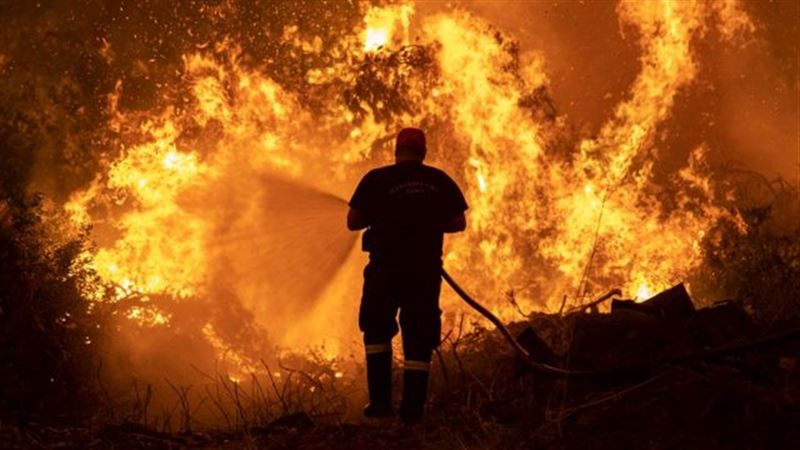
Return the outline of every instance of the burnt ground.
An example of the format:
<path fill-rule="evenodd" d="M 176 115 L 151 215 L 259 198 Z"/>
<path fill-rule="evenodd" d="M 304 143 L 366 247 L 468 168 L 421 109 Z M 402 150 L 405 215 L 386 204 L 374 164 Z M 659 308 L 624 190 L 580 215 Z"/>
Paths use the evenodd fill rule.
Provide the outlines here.
<path fill-rule="evenodd" d="M 628 448 L 656 449 L 689 448 L 718 449 L 794 449 L 800 444 L 800 382 L 795 368 L 788 368 L 775 379 L 758 382 L 732 368 L 723 366 L 707 367 L 670 368 L 658 377 L 621 389 L 594 395 L 584 403 L 566 408 L 563 417 L 536 417 L 537 412 L 520 408 L 509 400 L 508 405 L 496 404 L 472 412 L 463 411 L 464 405 L 455 406 L 459 411 L 434 411 L 425 424 L 407 427 L 395 420 L 378 421 L 368 424 L 318 425 L 304 416 L 286 425 L 231 433 L 205 433 L 177 434 L 159 433 L 133 425 L 98 428 L 77 428 L 31 425 L 24 429 L 5 425 L 0 430 L 0 438 L 4 448 L 262 448 L 278 449 L 301 448 L 427 448 L 436 449 L 479 448 L 609 449 Z M 510 407 L 509 412 L 497 412 L 504 406 Z"/>
<path fill-rule="evenodd" d="M 329 418 L 312 417 L 301 411 L 287 415 L 262 426 L 228 432 L 163 433 L 135 424 L 75 427 L 30 423 L 24 427 L 7 423 L 0 425 L 2 448 L 259 448 L 278 449 L 301 448 L 418 448 L 441 449 L 479 448 L 596 449 L 800 449 L 800 344 L 795 333 L 787 338 L 763 341 L 761 333 L 735 341 L 734 351 L 711 355 L 702 347 L 700 356 L 668 362 L 645 344 L 640 351 L 650 352 L 650 363 L 620 373 L 584 378 L 558 379 L 538 373 L 508 349 L 497 332 L 483 330 L 445 341 L 432 382 L 428 417 L 424 424 L 408 427 L 393 419 L 356 424 L 337 424 Z M 551 338 L 546 323 L 553 318 L 544 316 L 510 327 L 518 336 L 527 325 L 534 325 L 546 344 Z M 630 333 L 630 323 L 626 321 L 624 339 L 647 340 L 646 332 Z M 626 346 L 618 342 L 603 357 L 608 360 L 619 358 L 618 351 Z M 580 320 L 608 322 L 611 315 L 581 315 Z M 571 360 L 579 360 L 578 349 L 573 348 Z M 604 339 L 614 334 L 605 330 Z"/>

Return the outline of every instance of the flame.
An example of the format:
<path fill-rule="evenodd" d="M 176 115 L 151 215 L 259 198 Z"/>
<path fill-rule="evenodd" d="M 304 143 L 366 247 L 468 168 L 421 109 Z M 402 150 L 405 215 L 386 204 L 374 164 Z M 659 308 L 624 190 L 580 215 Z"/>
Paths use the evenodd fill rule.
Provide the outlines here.
<path fill-rule="evenodd" d="M 447 262 L 464 268 L 479 265 L 491 273 L 473 278 L 474 284 L 488 287 L 485 296 L 512 285 L 526 306 L 535 307 L 543 295 L 556 308 L 561 291 L 572 288 L 577 298 L 618 282 L 630 296 L 637 292 L 637 279 L 647 279 L 652 289 L 662 289 L 679 280 L 700 263 L 702 232 L 722 218 L 737 219 L 713 204 L 711 189 L 703 188 L 704 202 L 669 212 L 648 190 L 653 181 L 653 155 L 658 153 L 653 138 L 657 125 L 669 117 L 676 94 L 692 82 L 697 70 L 691 43 L 703 34 L 710 11 L 698 2 L 621 2 L 618 11 L 622 21 L 638 29 L 642 51 L 641 67 L 627 100 L 618 105 L 598 137 L 580 141 L 578 158 L 566 164 L 547 152 L 548 138 L 561 125 L 530 121 L 519 106 L 524 92 L 548 85 L 541 60 L 534 54 L 516 77 L 500 69 L 515 64 L 514 54 L 503 50 L 505 44 L 480 31 L 488 26 L 462 14 L 437 17 L 427 29 L 442 46 L 440 68 L 445 78 L 444 90 L 452 96 L 454 117 L 471 151 L 467 179 L 475 179 L 478 187 L 467 194 L 472 207 L 467 238 L 457 243 Z M 698 149 L 680 176 L 686 181 L 706 179 L 701 171 L 704 149 Z M 683 205 L 689 206 L 689 184 L 681 185 L 688 188 L 677 195 Z M 544 260 L 556 273 L 535 273 Z M 739 20 L 746 16 L 729 12 Z"/>
<path fill-rule="evenodd" d="M 413 4 L 406 3 L 381 7 L 372 7 L 368 9 L 364 17 L 365 29 L 363 33 L 363 50 L 366 52 L 374 52 L 389 45 L 397 36 L 397 31 L 402 31 L 402 35 L 399 36 L 401 44 L 407 44 L 409 40 L 409 31 L 410 19 L 414 12 L 414 8 Z"/>
<path fill-rule="evenodd" d="M 140 130 L 152 140 L 148 143 L 131 147 L 122 159 L 113 164 L 108 173 L 106 187 L 121 194 L 120 201 L 129 201 L 137 207 L 123 216 L 117 224 L 123 235 L 111 248 L 100 249 L 94 259 L 95 268 L 100 276 L 115 283 L 125 291 L 134 290 L 145 293 L 167 293 L 186 298 L 193 294 L 201 277 L 206 253 L 195 243 L 202 239 L 205 231 L 203 223 L 177 205 L 177 195 L 193 186 L 207 169 L 198 162 L 196 153 L 177 151 L 175 123 L 167 119 L 159 123 L 145 122 Z M 198 265 L 186 265 L 185 261 L 191 261 Z M 183 236 L 180 240 L 173 239 L 175 235 Z"/>
<path fill-rule="evenodd" d="M 385 27 L 376 28 L 372 27 L 368 27 L 366 31 L 365 41 L 364 46 L 364 51 L 373 51 L 378 49 L 386 45 L 388 41 L 388 36 L 389 30 Z"/>
<path fill-rule="evenodd" d="M 634 299 L 638 302 L 643 302 L 653 296 L 653 293 L 647 283 L 648 282 L 642 282 L 637 289 Z"/>
<path fill-rule="evenodd" d="M 706 231 L 721 220 L 739 220 L 716 202 L 717 188 L 708 177 L 706 145 L 698 147 L 668 182 L 676 186 L 673 202 L 662 202 L 654 169 L 660 162 L 656 131 L 672 113 L 676 97 L 691 86 L 699 68 L 692 44 L 703 37 L 713 21 L 729 40 L 753 28 L 735 2 L 715 3 L 663 1 L 621 1 L 617 11 L 622 24 L 634 30 L 641 52 L 639 74 L 596 136 L 583 136 L 566 149 L 562 142 L 569 133 L 568 119 L 540 108 L 549 85 L 544 56 L 535 52 L 520 54 L 510 39 L 481 19 L 456 9 L 417 18 L 425 71 L 412 65 L 380 66 L 365 76 L 360 70 L 392 52 L 408 52 L 414 4 L 409 2 L 366 8 L 362 25 L 337 44 L 328 66 L 309 68 L 302 78 L 311 90 L 319 88 L 319 105 L 311 107 L 299 95 L 262 71 L 242 63 L 241 50 L 230 40 L 184 55 L 181 73 L 187 98 L 153 112 L 118 112 L 119 83 L 108 105 L 112 112 L 109 128 L 124 134 L 125 147 L 119 157 L 87 189 L 75 194 L 65 208 L 77 224 L 102 223 L 108 230 L 105 244 L 90 255 L 97 274 L 117 288 L 117 299 L 139 292 L 145 301 L 130 310 L 129 319 L 163 327 L 178 319 L 145 300 L 157 294 L 187 301 L 219 295 L 218 280 L 254 278 L 239 259 L 252 260 L 262 242 L 242 240 L 260 208 L 258 177 L 271 172 L 345 196 L 368 165 L 391 160 L 391 152 L 377 144 L 402 125 L 439 124 L 431 159 L 457 177 L 470 203 L 468 232 L 449 241 L 444 263 L 499 314 L 510 318 L 514 310 L 497 300 L 499 293 L 514 288 L 518 305 L 530 309 L 554 309 L 566 293 L 574 303 L 616 284 L 638 301 L 683 279 L 700 264 Z M 277 300 L 288 282 L 263 273 L 257 283 L 231 283 L 230 292 L 257 321 L 267 321 L 276 308 L 295 299 Z M 232 346 L 219 324 L 208 321 L 198 331 L 214 349 L 238 367 L 237 378 L 256 368 L 253 360 Z M 387 101 L 354 95 L 346 106 L 332 88 L 358 93 L 363 84 L 399 89 L 407 107 L 390 110 Z M 331 307 L 314 309 L 299 334 L 308 344 L 346 322 L 331 318 Z M 283 44 L 302 54 L 319 54 L 323 43 L 301 37 L 296 26 L 283 29 Z M 98 204 L 109 204 L 110 217 L 99 217 Z M 220 247 L 219 240 L 239 240 L 231 250 Z M 357 299 L 358 288 L 351 285 L 347 295 Z M 113 53 L 106 43 L 102 52 Z"/>

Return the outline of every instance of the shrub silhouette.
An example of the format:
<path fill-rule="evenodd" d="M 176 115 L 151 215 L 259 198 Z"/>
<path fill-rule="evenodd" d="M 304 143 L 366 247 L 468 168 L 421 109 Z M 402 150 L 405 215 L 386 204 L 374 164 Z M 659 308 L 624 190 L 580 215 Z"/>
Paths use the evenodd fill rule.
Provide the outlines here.
<path fill-rule="evenodd" d="M 98 391 L 95 373 L 99 363 L 99 347 L 103 332 L 102 307 L 92 308 L 81 291 L 99 281 L 80 259 L 86 240 L 86 232 L 73 237 L 58 231 L 59 224 L 64 225 L 64 219 L 47 212 L 41 194 L 14 202 L 0 199 L 0 418 L 15 419 L 22 423 L 63 418 L 76 419 L 91 414 L 98 402 Z"/>

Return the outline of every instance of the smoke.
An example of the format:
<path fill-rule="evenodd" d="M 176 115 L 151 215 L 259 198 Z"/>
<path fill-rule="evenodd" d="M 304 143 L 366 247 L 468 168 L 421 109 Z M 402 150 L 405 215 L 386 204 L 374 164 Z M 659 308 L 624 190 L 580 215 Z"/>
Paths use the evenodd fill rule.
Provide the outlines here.
<path fill-rule="evenodd" d="M 798 78 L 798 61 L 800 34 L 796 19 L 800 13 L 800 6 L 796 1 L 785 0 L 773 2 L 746 2 L 741 5 L 756 26 L 753 33 L 737 40 L 736 45 L 719 45 L 717 34 L 708 43 L 698 43 L 697 59 L 702 62 L 701 72 L 691 89 L 685 89 L 677 100 L 677 111 L 662 128 L 669 131 L 662 135 L 659 143 L 670 167 L 685 160 L 687 151 L 704 142 L 712 145 L 716 167 L 735 166 L 757 171 L 770 178 L 781 177 L 790 181 L 800 181 L 800 82 Z M 557 108 L 584 134 L 594 134 L 624 96 L 639 69 L 639 53 L 634 32 L 620 24 L 616 11 L 617 2 L 534 2 L 465 0 L 457 4 L 471 11 L 518 38 L 522 52 L 543 52 L 549 79 L 549 89 Z"/>
<path fill-rule="evenodd" d="M 677 16 L 623 20 L 617 2 L 527 2 L 507 1 L 419 2 L 409 26 L 409 9 L 387 7 L 375 16 L 399 32 L 384 44 L 413 44 L 401 52 L 367 53 L 362 42 L 366 3 L 309 1 L 237 2 L 55 2 L 47 7 L 27 2 L 1 5 L 0 83 L 4 192 L 42 191 L 94 229 L 96 269 L 117 288 L 119 310 L 131 320 L 111 353 L 117 372 L 159 379 L 162 373 L 185 373 L 189 364 L 213 369 L 217 358 L 228 359 L 231 369 L 250 370 L 257 356 L 277 354 L 276 347 L 306 348 L 326 343 L 331 357 L 357 339 L 356 312 L 363 255 L 354 251 L 357 235 L 344 229 L 346 205 L 331 193 L 346 197 L 366 169 L 386 162 L 392 134 L 401 125 L 421 125 L 430 130 L 431 158 L 453 174 L 471 198 L 470 234 L 450 243 L 449 261 L 486 297 L 520 286 L 528 307 L 541 307 L 575 288 L 593 251 L 592 236 L 599 241 L 595 283 L 667 283 L 696 258 L 692 243 L 719 214 L 704 179 L 685 167 L 705 161 L 721 176 L 734 165 L 789 179 L 798 176 L 798 3 L 749 3 L 744 6 L 756 27 L 731 39 L 719 27 L 719 16 L 687 25 Z M 672 46 L 686 73 L 669 73 L 671 59 L 654 64 L 642 36 Z M 601 173 L 621 160 L 611 171 L 634 174 L 617 196 L 607 203 Z M 706 202 L 681 199 L 668 183 L 676 178 Z M 678 21 L 680 38 L 658 34 L 662 20 Z M 659 216 L 683 207 L 685 213 L 667 221 Z M 133 290 L 147 300 L 126 306 Z M 612 139 L 634 135 L 633 145 Z"/>
<path fill-rule="evenodd" d="M 178 201 L 189 214 L 213 226 L 202 245 L 207 267 L 187 267 L 204 273 L 203 289 L 180 302 L 169 296 L 151 295 L 148 303 L 154 304 L 168 320 L 169 324 L 125 322 L 105 351 L 104 373 L 116 402 L 136 404 L 141 393 L 133 391 L 134 381 L 143 387 L 154 383 L 153 408 L 171 409 L 173 392 L 160 382 L 165 379 L 177 386 L 194 386 L 249 378 L 250 373 L 263 372 L 262 362 L 275 367 L 287 348 L 302 351 L 313 349 L 327 359 L 341 354 L 343 345 L 349 345 L 357 325 L 353 294 L 357 279 L 354 272 L 363 260 L 351 257 L 358 234 L 347 231 L 345 224 L 347 206 L 342 199 L 280 174 L 261 173 L 242 167 L 207 189 L 189 192 Z M 212 407 L 198 408 L 196 421 L 213 424 L 223 422 Z M 194 394 L 193 401 L 211 401 L 213 394 Z M 177 234 L 169 236 L 177 242 L 187 237 Z M 190 259 L 178 264 L 193 264 Z M 136 315 L 135 320 L 148 318 Z"/>
<path fill-rule="evenodd" d="M 231 178 L 223 181 L 209 192 L 191 198 L 188 207 L 214 226 L 207 245 L 210 261 L 209 284 L 216 290 L 230 292 L 233 297 L 242 299 L 246 309 L 251 312 L 257 324 L 267 330 L 275 343 L 285 343 L 286 334 L 294 330 L 299 318 L 310 316 L 321 294 L 343 265 L 354 246 L 357 235 L 344 227 L 347 208 L 345 202 L 334 196 L 314 189 L 292 180 L 283 179 L 278 175 L 264 175 L 235 172 Z M 330 329 L 340 324 L 353 324 L 351 320 L 331 322 Z M 312 336 L 307 336 L 307 345 L 313 341 Z"/>
<path fill-rule="evenodd" d="M 592 2 L 572 2 L 462 1 L 457 4 L 484 18 L 519 41 L 521 52 L 536 52 L 542 54 L 549 82 L 548 87 L 560 114 L 564 114 L 585 135 L 596 134 L 615 107 L 624 97 L 639 70 L 638 59 L 640 51 L 633 35 L 621 33 L 617 11 L 617 2 L 610 1 Z"/>
<path fill-rule="evenodd" d="M 721 145 L 731 149 L 731 157 L 745 167 L 762 173 L 770 178 L 780 176 L 788 180 L 800 180 L 800 83 L 798 66 L 800 39 L 800 30 L 796 19 L 800 13 L 800 3 L 788 1 L 770 3 L 752 2 L 746 3 L 746 9 L 753 18 L 757 28 L 757 38 L 738 47 L 708 52 L 710 56 L 718 52 L 718 71 L 714 80 L 719 86 L 717 95 L 720 99 Z"/>

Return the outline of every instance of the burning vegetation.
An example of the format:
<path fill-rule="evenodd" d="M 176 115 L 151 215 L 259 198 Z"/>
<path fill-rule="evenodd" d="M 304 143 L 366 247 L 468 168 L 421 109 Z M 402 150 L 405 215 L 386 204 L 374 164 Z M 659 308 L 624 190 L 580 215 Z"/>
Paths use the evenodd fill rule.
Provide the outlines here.
<path fill-rule="evenodd" d="M 429 137 L 429 161 L 454 175 L 470 204 L 467 232 L 446 242 L 445 268 L 515 332 L 534 326 L 520 341 L 533 356 L 564 366 L 608 367 L 632 362 L 618 327 L 638 335 L 637 362 L 649 354 L 666 359 L 718 347 L 781 334 L 800 322 L 800 184 L 799 164 L 797 27 L 783 23 L 799 11 L 791 1 L 768 6 L 733 1 L 638 1 L 547 6 L 522 26 L 494 5 L 468 1 L 456 6 L 407 1 L 111 2 L 87 1 L 3 5 L 0 95 L 0 313 L 2 353 L 0 415 L 25 423 L 78 418 L 126 425 L 112 430 L 158 440 L 175 439 L 155 431 L 223 429 L 273 435 L 282 429 L 313 429 L 314 423 L 354 421 L 354 406 L 362 399 L 356 314 L 363 257 L 345 226 L 346 196 L 366 169 L 391 162 L 393 135 L 406 124 L 424 128 Z M 620 379 L 585 384 L 537 378 L 449 291 L 442 296 L 446 332 L 434 376 L 434 415 L 446 429 L 459 420 L 472 428 L 453 434 L 466 446 L 503 446 L 524 435 L 501 425 L 523 419 L 544 424 L 530 442 L 553 444 L 570 418 L 631 392 L 667 409 L 659 395 L 701 389 L 697 369 L 636 370 Z M 746 397 L 767 388 L 750 378 L 757 363 L 773 364 L 763 374 L 788 393 L 765 417 L 797 416 L 798 394 L 795 346 L 768 350 L 756 363 L 748 354 L 711 368 L 712 377 L 734 380 L 728 392 Z M 758 127 L 738 122 L 725 98 L 748 73 L 735 58 L 766 63 L 775 111 L 748 119 L 775 122 L 763 139 L 779 147 L 769 164 L 756 161 Z M 618 86 L 608 94 L 572 89 L 559 55 L 569 23 L 559 15 L 582 18 L 614 31 L 580 58 L 621 60 L 620 68 L 587 75 L 590 88 Z M 717 329 L 737 322 L 717 309 L 710 329 L 694 316 L 654 323 L 651 296 L 682 283 L 693 310 L 726 299 L 746 324 L 719 339 Z M 620 288 L 615 308 L 599 302 L 586 314 L 583 307 L 611 288 Z M 539 36 L 526 44 L 514 37 L 514 26 Z M 592 107 L 567 101 L 582 96 L 596 100 Z M 509 7 L 528 15 L 540 4 Z M 389 431 L 362 439 L 395 440 Z M 641 410 L 621 409 L 626 418 Z"/>

